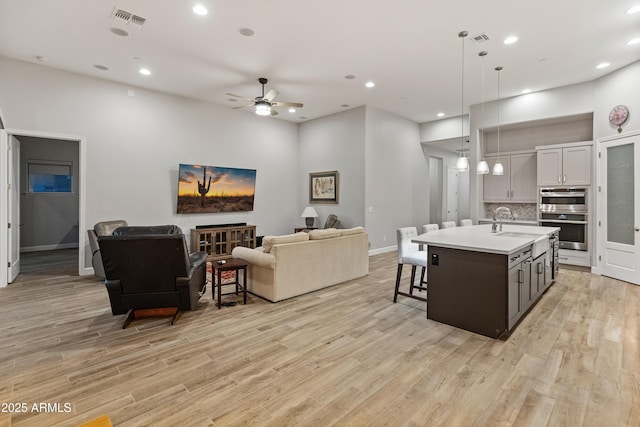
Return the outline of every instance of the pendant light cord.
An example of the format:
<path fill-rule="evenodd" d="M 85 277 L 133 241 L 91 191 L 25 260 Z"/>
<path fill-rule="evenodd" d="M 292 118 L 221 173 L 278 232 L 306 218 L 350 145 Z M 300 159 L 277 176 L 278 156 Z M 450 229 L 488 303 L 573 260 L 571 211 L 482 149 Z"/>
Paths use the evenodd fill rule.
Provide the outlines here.
<path fill-rule="evenodd" d="M 498 75 L 497 84 L 498 103 L 497 106 L 497 137 L 498 157 L 498 161 L 500 161 L 500 106 L 501 102 L 500 95 L 500 71 L 504 68 L 500 66 L 499 66 L 494 69 L 496 70 Z"/>
<path fill-rule="evenodd" d="M 464 41 L 465 43 L 465 38 L 469 33 L 466 31 L 462 31 L 457 35 L 462 39 L 461 60 L 461 150 L 460 155 L 463 156 L 464 154 L 464 94 L 464 58 L 465 48 Z"/>

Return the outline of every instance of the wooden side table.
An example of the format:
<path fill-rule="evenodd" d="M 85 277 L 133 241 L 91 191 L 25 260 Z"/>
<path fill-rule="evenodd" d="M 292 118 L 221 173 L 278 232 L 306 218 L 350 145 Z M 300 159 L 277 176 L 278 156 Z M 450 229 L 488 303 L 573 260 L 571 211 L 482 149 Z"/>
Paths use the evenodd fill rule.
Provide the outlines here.
<path fill-rule="evenodd" d="M 217 305 L 219 310 L 221 307 L 221 299 L 222 295 L 228 295 L 233 294 L 238 295 L 238 292 L 243 291 L 243 304 L 246 305 L 247 295 L 247 271 L 248 263 L 238 258 L 229 258 L 224 264 L 220 264 L 217 262 L 211 262 L 214 269 L 214 273 L 217 277 Z M 235 271 L 235 282 L 224 284 L 222 282 L 222 271 Z M 222 287 L 227 285 L 235 285 L 235 292 L 231 292 L 222 294 Z M 212 282 L 212 296 L 214 301 L 216 301 L 215 292 L 216 285 Z M 242 283 L 240 283 L 240 275 L 239 273 L 242 269 Z"/>
<path fill-rule="evenodd" d="M 317 229 L 317 227 L 302 227 L 298 228 L 294 228 L 294 233 L 301 232 L 308 232 L 308 231 Z"/>

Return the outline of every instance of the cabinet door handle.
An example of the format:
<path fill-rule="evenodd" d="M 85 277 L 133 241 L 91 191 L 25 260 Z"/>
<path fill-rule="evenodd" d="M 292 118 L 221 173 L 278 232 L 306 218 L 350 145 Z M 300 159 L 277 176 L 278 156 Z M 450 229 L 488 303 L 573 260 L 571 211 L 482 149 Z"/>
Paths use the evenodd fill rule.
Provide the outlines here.
<path fill-rule="evenodd" d="M 558 175 L 558 183 L 562 183 L 562 176 L 560 175 Z"/>
<path fill-rule="evenodd" d="M 566 175 L 567 174 L 563 175 L 563 182 L 566 183 Z"/>
<path fill-rule="evenodd" d="M 509 199 L 509 190 L 507 190 L 506 194 L 506 198 Z"/>
<path fill-rule="evenodd" d="M 524 283 L 524 271 L 522 270 L 518 270 L 518 283 Z"/>
<path fill-rule="evenodd" d="M 537 266 L 537 272 L 538 274 L 542 274 L 544 271 L 544 267 L 542 263 L 538 263 Z"/>

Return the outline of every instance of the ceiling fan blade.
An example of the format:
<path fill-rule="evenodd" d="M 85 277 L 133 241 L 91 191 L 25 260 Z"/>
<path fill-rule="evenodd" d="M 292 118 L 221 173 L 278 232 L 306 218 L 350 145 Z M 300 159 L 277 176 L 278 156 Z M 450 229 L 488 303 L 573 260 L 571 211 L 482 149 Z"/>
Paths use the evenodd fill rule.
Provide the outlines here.
<path fill-rule="evenodd" d="M 274 106 L 289 107 L 293 107 L 302 108 L 303 106 L 303 104 L 302 103 L 284 102 L 278 101 L 271 104 Z"/>
<path fill-rule="evenodd" d="M 251 107 L 254 106 L 253 102 L 252 104 L 248 104 L 239 106 L 232 107 L 232 109 L 239 109 L 247 107 Z"/>
<path fill-rule="evenodd" d="M 278 113 L 274 108 L 271 108 L 271 116 L 275 116 L 279 114 Z"/>
<path fill-rule="evenodd" d="M 226 93 L 226 95 L 236 98 L 252 101 L 253 101 L 253 98 L 249 98 L 242 96 L 230 93 Z"/>
<path fill-rule="evenodd" d="M 267 93 L 263 98 L 263 99 L 268 101 L 271 102 L 276 95 L 277 97 L 278 92 L 276 90 L 272 89 L 267 92 Z"/>

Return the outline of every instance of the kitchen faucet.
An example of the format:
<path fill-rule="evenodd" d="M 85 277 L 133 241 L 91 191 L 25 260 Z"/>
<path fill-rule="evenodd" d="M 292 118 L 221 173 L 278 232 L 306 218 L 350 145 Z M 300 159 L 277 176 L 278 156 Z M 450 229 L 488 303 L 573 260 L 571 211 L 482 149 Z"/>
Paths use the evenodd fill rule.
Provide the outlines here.
<path fill-rule="evenodd" d="M 499 220 L 499 231 L 502 231 L 502 220 L 505 214 L 512 220 L 515 220 L 516 218 L 510 208 L 501 206 L 494 210 L 493 214 L 492 225 L 492 233 L 496 233 L 497 229 L 497 225 L 496 220 Z"/>

